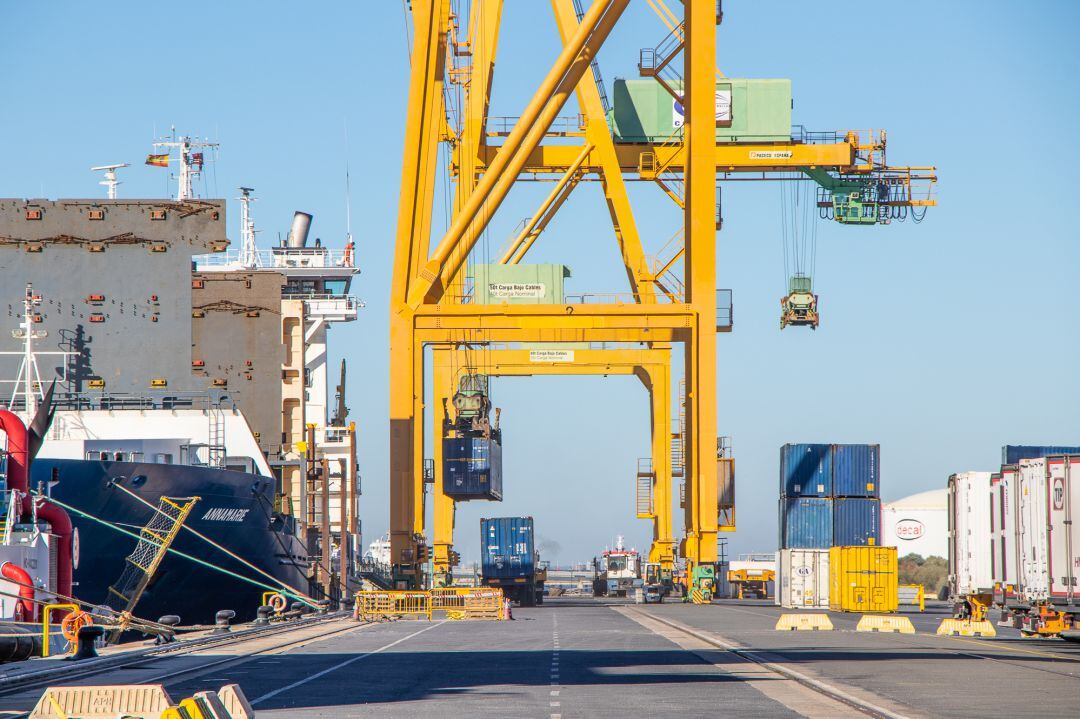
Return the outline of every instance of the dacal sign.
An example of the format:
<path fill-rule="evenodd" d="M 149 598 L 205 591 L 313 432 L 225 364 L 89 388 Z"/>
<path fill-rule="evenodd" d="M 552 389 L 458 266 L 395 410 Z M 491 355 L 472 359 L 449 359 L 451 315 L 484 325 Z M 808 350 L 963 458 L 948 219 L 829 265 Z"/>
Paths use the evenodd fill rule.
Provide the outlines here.
<path fill-rule="evenodd" d="M 917 539 L 923 536 L 925 531 L 925 525 L 920 521 L 912 519 L 902 519 L 897 522 L 895 527 L 896 535 L 899 539 L 906 540 L 912 540 Z"/>

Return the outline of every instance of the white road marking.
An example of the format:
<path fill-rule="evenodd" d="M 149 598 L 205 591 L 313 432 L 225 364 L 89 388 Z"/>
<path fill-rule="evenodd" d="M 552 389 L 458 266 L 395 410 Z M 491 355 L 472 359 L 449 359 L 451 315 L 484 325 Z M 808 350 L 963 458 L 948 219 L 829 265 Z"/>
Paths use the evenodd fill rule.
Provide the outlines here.
<path fill-rule="evenodd" d="M 258 704 L 266 700 L 324 676 L 332 672 L 366 658 L 384 651 L 443 624 L 449 620 L 444 620 L 435 624 L 396 640 L 370 652 L 356 656 L 302 679 L 258 697 L 251 701 L 252 705 Z"/>
<path fill-rule="evenodd" d="M 725 673 L 747 683 L 767 697 L 810 719 L 835 719 L 839 717 L 863 717 L 867 713 L 855 707 L 861 705 L 884 717 L 895 719 L 914 719 L 924 717 L 915 713 L 900 714 L 844 692 L 836 687 L 806 676 L 791 669 L 768 662 L 758 663 L 733 650 L 742 648 L 715 634 L 705 642 L 703 633 L 674 620 L 660 621 L 637 609 L 620 607 L 612 607 L 615 611 L 635 621 L 656 634 L 699 656 Z M 718 650 L 723 651 L 738 662 L 725 665 L 716 664 L 710 654 Z M 812 686 L 799 682 L 796 678 L 801 679 Z M 810 687 L 820 687 L 820 692 Z M 884 701 L 879 696 L 874 699 Z"/>

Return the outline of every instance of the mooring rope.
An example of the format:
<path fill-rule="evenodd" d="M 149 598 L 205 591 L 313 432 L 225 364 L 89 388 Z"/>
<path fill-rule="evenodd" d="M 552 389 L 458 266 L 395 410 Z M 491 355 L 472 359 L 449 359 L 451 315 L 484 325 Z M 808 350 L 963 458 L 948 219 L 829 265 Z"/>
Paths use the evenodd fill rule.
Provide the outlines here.
<path fill-rule="evenodd" d="M 288 588 L 280 586 L 271 586 L 185 553 L 170 547 L 164 547 L 167 551 L 194 562 L 200 565 L 269 591 L 283 594 L 297 600 L 314 608 L 318 607 L 317 603 L 309 598 L 300 595 Z M 54 498 L 47 497 L 48 501 L 56 504 L 66 510 L 77 514 L 140 541 L 152 541 L 138 534 L 131 532 Z M 34 496 L 43 496 L 35 492 Z"/>
<path fill-rule="evenodd" d="M 181 527 L 244 565 L 274 582 L 280 582 L 277 578 L 236 554 L 188 525 L 181 523 Z M 119 489 L 149 508 L 156 513 L 169 517 L 166 513 L 119 483 L 113 483 L 112 486 Z M 290 586 L 296 593 L 314 601 L 314 599 L 307 594 Z"/>

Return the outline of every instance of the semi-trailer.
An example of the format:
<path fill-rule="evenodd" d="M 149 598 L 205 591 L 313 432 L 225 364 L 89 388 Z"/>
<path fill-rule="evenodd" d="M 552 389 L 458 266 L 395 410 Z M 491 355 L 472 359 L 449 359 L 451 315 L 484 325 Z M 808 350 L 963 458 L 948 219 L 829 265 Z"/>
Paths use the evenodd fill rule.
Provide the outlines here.
<path fill-rule="evenodd" d="M 506 598 L 522 606 L 534 606 L 542 603 L 546 571 L 541 565 L 538 553 L 535 548 L 534 521 L 532 517 L 481 518 L 481 582 L 485 586 L 502 588 Z"/>

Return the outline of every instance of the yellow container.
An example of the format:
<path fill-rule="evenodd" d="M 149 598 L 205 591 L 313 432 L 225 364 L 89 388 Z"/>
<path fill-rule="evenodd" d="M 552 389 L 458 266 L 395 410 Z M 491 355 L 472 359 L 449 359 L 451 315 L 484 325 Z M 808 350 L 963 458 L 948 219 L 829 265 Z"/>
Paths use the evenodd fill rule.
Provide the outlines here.
<path fill-rule="evenodd" d="M 829 606 L 832 611 L 860 612 L 897 612 L 899 602 L 897 549 L 893 547 L 869 546 L 835 546 L 830 549 L 829 566 L 830 580 Z"/>

